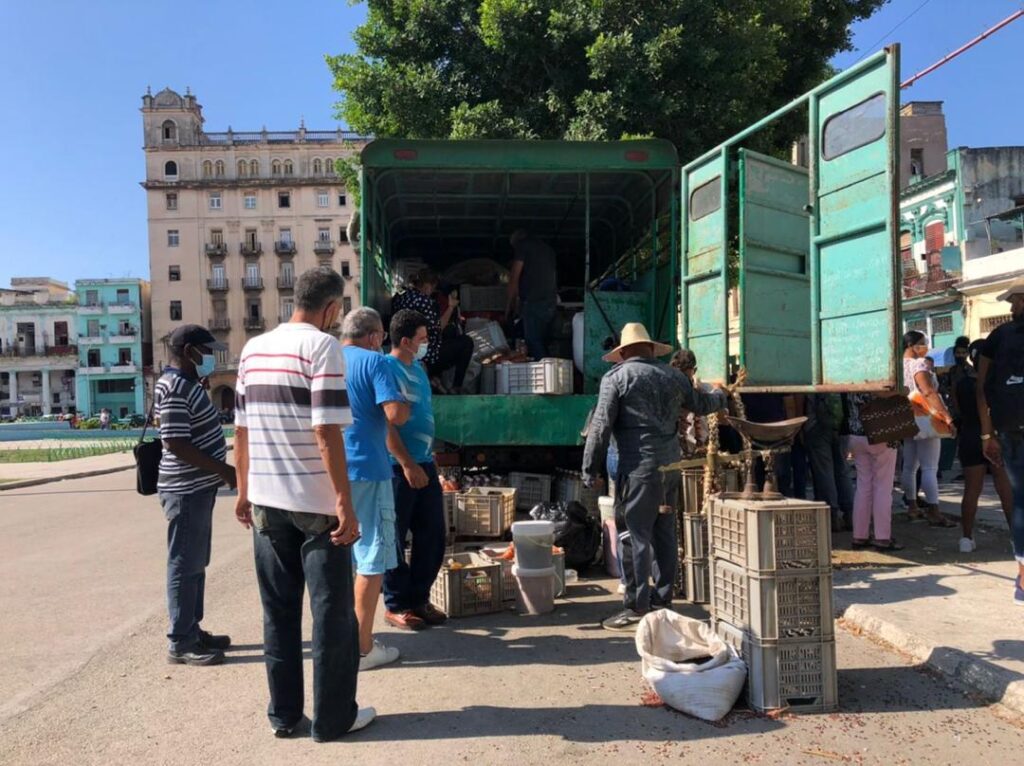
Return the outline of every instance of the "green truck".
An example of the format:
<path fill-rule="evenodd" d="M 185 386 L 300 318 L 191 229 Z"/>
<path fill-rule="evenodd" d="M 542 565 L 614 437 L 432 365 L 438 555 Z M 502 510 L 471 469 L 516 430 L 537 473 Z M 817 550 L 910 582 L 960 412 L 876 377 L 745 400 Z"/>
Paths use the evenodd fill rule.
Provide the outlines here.
<path fill-rule="evenodd" d="M 576 292 L 574 305 L 583 313 L 584 351 L 581 378 L 573 395 L 479 395 L 434 397 L 438 439 L 461 449 L 468 464 L 485 462 L 501 449 L 511 465 L 551 464 L 552 451 L 575 448 L 607 364 L 600 359 L 627 321 L 643 321 L 655 339 L 694 350 L 703 380 L 725 380 L 740 366 L 747 368 L 746 390 L 776 392 L 883 390 L 900 385 L 897 345 L 899 325 L 897 218 L 898 47 L 890 47 L 836 76 L 702 156 L 681 165 L 674 147 L 663 139 L 608 142 L 374 140 L 361 152 L 361 302 L 389 315 L 397 262 L 416 257 L 440 272 L 468 258 L 489 258 L 507 265 L 512 253 L 508 235 L 523 227 L 558 252 L 559 282 Z M 760 130 L 794 114 L 806 117 L 806 161 L 795 163 L 751 150 Z M 609 280 L 628 289 L 601 289 Z"/>

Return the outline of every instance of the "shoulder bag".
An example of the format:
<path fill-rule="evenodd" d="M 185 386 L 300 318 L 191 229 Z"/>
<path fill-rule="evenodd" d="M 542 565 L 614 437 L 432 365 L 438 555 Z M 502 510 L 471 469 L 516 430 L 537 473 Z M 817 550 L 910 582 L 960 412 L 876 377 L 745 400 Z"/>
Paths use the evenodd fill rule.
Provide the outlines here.
<path fill-rule="evenodd" d="M 147 416 L 142 433 L 137 444 L 132 448 L 136 463 L 136 481 L 138 494 L 145 496 L 156 494 L 159 475 L 159 467 L 162 456 L 162 443 L 159 436 L 154 440 L 146 441 L 145 436 L 154 413 L 155 403 L 155 398 Z"/>
<path fill-rule="evenodd" d="M 860 419 L 869 444 L 891 443 L 915 437 L 919 431 L 909 399 L 904 395 L 876 397 L 859 406 Z"/>

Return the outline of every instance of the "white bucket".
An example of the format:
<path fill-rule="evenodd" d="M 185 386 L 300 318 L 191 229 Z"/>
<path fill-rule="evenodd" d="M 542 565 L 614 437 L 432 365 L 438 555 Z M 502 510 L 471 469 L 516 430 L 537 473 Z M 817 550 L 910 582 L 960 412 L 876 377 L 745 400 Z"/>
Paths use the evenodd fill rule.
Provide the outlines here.
<path fill-rule="evenodd" d="M 522 569 L 514 564 L 512 571 L 518 586 L 516 595 L 517 609 L 522 613 L 529 615 L 538 615 L 552 612 L 554 608 L 554 596 L 556 575 L 553 566 L 545 569 Z"/>
<path fill-rule="evenodd" d="M 512 533 L 515 550 L 516 564 L 525 570 L 545 570 L 553 567 L 554 522 L 548 521 L 524 521 L 512 523 Z"/>
<path fill-rule="evenodd" d="M 614 507 L 614 499 L 609 496 L 601 496 L 598 500 L 598 505 L 600 513 L 600 518 L 602 522 L 608 519 L 614 519 L 615 514 Z"/>

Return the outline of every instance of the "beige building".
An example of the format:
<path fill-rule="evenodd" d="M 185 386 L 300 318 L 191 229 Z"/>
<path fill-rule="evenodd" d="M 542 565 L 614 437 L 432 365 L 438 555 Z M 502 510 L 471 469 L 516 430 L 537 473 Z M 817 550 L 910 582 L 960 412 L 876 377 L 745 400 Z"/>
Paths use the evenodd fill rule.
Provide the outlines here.
<path fill-rule="evenodd" d="M 143 119 L 149 235 L 154 367 L 158 374 L 167 360 L 165 338 L 181 323 L 206 324 L 229 348 L 219 359 L 220 374 L 211 381 L 215 405 L 230 408 L 237 358 L 248 337 L 276 326 L 291 314 L 294 280 L 299 273 L 319 265 L 329 265 L 347 278 L 346 309 L 358 304 L 359 262 L 345 232 L 354 209 L 335 170 L 335 160 L 358 152 L 366 141 L 341 131 L 310 131 L 301 126 L 296 131 L 205 132 L 201 106 L 194 95 L 165 90 L 143 96 Z"/>

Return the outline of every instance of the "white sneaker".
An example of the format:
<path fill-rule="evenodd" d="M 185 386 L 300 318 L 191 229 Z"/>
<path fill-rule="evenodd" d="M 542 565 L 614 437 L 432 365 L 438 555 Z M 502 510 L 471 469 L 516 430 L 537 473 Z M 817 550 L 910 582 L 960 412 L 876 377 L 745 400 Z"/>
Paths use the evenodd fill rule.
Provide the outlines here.
<path fill-rule="evenodd" d="M 972 538 L 962 537 L 959 542 L 959 551 L 964 554 L 971 553 L 976 550 L 976 543 Z"/>
<path fill-rule="evenodd" d="M 625 584 L 621 582 L 620 582 L 617 587 L 617 593 L 620 594 L 624 594 L 626 589 Z"/>
<path fill-rule="evenodd" d="M 375 639 L 371 650 L 367 655 L 360 657 L 359 671 L 365 671 L 388 664 L 392 663 L 398 660 L 400 656 L 399 650 L 394 647 L 387 647 Z"/>
<path fill-rule="evenodd" d="M 376 710 L 372 707 L 360 707 L 355 720 L 347 733 L 352 733 L 360 730 L 366 727 L 376 719 Z"/>

